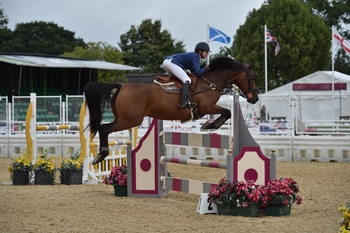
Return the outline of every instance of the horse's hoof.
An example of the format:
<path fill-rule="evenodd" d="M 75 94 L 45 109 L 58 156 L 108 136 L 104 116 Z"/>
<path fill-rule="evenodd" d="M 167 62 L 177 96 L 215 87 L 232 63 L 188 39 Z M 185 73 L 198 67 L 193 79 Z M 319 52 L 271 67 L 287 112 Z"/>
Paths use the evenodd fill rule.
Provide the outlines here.
<path fill-rule="evenodd" d="M 94 158 L 94 159 L 92 163 L 93 165 L 97 164 L 101 162 L 108 156 L 109 152 L 110 151 L 103 150 L 95 157 Z"/>
<path fill-rule="evenodd" d="M 211 124 L 213 123 L 209 122 L 204 123 L 206 124 L 202 124 L 204 125 L 200 128 L 203 129 L 211 129 Z"/>
<path fill-rule="evenodd" d="M 92 163 L 94 165 L 99 163 L 103 161 L 103 159 L 101 155 L 102 154 L 98 154 L 95 158 L 94 156 L 94 159 Z"/>

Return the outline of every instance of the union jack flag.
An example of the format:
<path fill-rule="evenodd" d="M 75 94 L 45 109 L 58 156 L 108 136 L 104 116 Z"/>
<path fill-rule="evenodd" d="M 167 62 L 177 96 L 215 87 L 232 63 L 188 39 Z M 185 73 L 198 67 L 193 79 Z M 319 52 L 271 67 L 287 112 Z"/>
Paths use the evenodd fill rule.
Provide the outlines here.
<path fill-rule="evenodd" d="M 275 56 L 279 53 L 280 49 L 279 43 L 278 42 L 276 38 L 272 36 L 272 35 L 268 29 L 266 27 L 266 42 L 271 42 L 275 44 Z"/>

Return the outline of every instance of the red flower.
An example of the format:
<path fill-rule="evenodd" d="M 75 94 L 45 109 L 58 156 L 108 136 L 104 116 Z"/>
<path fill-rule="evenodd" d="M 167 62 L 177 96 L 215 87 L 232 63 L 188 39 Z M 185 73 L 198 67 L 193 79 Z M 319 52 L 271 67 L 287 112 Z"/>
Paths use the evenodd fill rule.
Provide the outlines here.
<path fill-rule="evenodd" d="M 106 177 L 103 182 L 107 185 L 112 185 L 117 184 L 121 186 L 126 186 L 127 184 L 127 166 L 125 165 L 121 165 L 123 166 L 114 166 L 111 171 L 109 176 Z"/>

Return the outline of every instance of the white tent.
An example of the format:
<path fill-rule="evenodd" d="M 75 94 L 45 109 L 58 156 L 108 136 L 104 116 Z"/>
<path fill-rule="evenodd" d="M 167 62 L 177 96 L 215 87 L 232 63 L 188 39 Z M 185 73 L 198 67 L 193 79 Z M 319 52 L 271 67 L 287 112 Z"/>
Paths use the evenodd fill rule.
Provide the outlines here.
<path fill-rule="evenodd" d="M 294 117 L 303 121 L 306 120 L 338 120 L 343 116 L 350 116 L 350 76 L 339 72 L 334 71 L 334 77 L 332 71 L 318 71 L 309 75 L 277 88 L 259 96 L 260 105 L 266 105 L 270 119 L 280 117 L 284 117 L 290 120 Z M 332 92 L 332 86 L 333 80 L 336 88 Z"/>

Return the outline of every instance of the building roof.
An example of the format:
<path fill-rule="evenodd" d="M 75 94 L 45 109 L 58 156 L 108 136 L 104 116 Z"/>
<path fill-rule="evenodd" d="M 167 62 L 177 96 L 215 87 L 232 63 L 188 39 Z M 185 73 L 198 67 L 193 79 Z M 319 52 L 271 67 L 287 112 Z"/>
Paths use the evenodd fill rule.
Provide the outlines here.
<path fill-rule="evenodd" d="M 45 67 L 48 68 L 88 68 L 93 69 L 116 70 L 141 70 L 141 68 L 114 63 L 102 61 L 94 60 L 89 60 L 76 58 L 72 58 L 59 56 L 48 55 L 38 54 L 14 53 L 0 53 L 0 62 L 3 62 L 21 66 Z"/>

